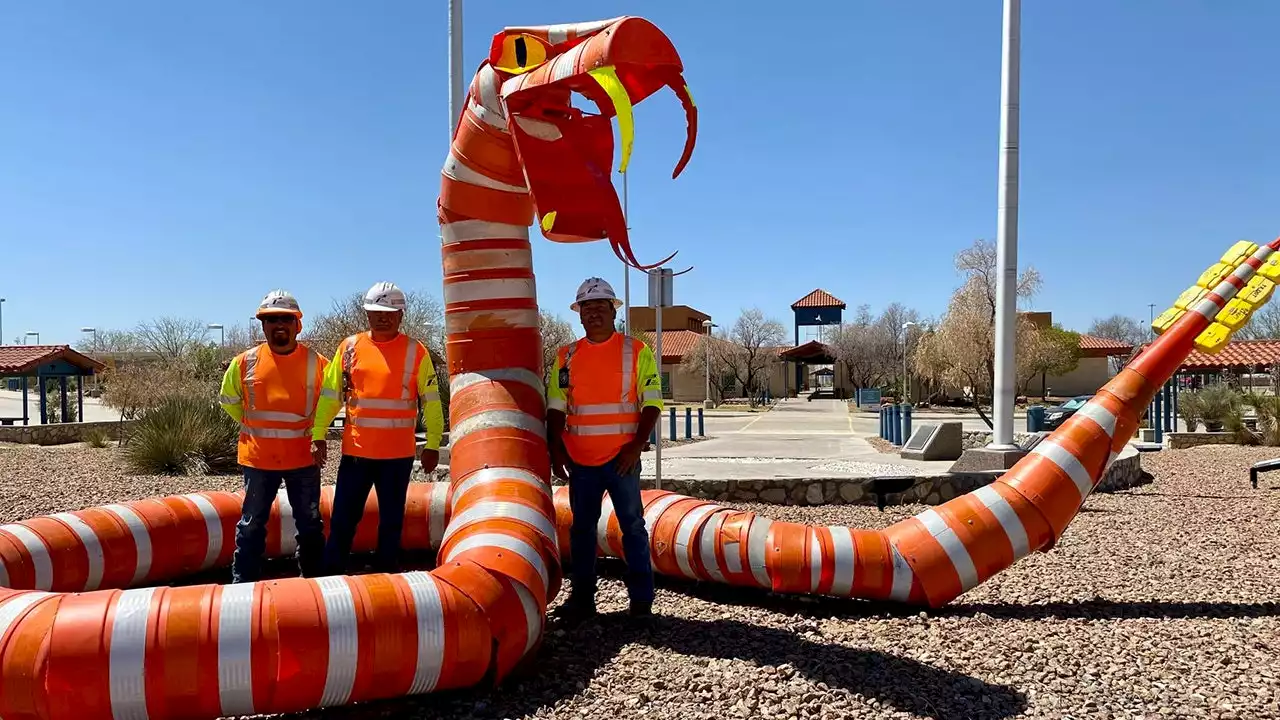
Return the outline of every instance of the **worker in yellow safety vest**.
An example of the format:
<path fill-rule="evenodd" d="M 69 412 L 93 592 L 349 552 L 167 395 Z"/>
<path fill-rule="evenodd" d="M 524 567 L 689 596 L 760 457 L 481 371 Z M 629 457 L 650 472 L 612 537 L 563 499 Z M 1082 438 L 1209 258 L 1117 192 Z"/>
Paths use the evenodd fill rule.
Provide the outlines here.
<path fill-rule="evenodd" d="M 322 376 L 328 360 L 296 339 L 301 329 L 302 312 L 296 299 L 284 290 L 273 290 L 264 297 L 257 312 L 266 341 L 236 356 L 225 371 L 220 392 L 220 407 L 241 425 L 237 454 L 243 471 L 245 494 L 236 530 L 232 572 L 233 582 L 252 582 L 259 578 L 269 512 L 283 482 L 296 529 L 295 537 L 282 540 L 282 544 L 295 543 L 297 559 L 304 577 L 316 577 L 322 570 L 324 535 L 319 505 L 321 473 L 311 451 L 310 438 Z"/>
<path fill-rule="evenodd" d="M 423 343 L 400 332 L 407 305 L 405 293 L 391 282 L 378 282 L 367 291 L 363 305 L 370 330 L 342 340 L 325 375 L 313 432 L 313 448 L 321 465 L 325 462 L 325 433 L 340 409 L 344 409 L 342 455 L 338 469 L 329 538 L 325 548 L 325 573 L 345 574 L 352 543 L 372 488 L 377 492 L 379 519 L 375 571 L 397 572 L 407 492 L 413 469 L 416 447 L 416 423 L 419 406 L 423 412 L 426 440 L 419 456 L 424 474 L 436 468 L 443 429 L 443 416 L 438 390 L 438 383 L 431 357 Z"/>
<path fill-rule="evenodd" d="M 660 379 L 654 354 L 644 342 L 615 331 L 616 310 L 621 304 L 609 283 L 593 276 L 581 284 L 571 310 L 578 312 L 586 337 L 559 349 L 548 379 L 547 398 L 548 441 L 555 475 L 568 479 L 572 521 L 570 536 L 572 589 L 563 611 L 569 619 L 580 620 L 595 613 L 597 527 L 604 493 L 608 492 L 621 529 L 631 615 L 642 617 L 650 615 L 654 596 L 654 579 L 640 493 L 641 454 L 663 408 Z"/>

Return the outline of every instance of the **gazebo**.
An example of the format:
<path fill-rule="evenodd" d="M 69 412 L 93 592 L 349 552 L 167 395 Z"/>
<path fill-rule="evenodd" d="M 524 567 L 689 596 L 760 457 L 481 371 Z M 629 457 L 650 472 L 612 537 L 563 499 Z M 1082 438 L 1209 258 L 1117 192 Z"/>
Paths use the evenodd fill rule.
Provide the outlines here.
<path fill-rule="evenodd" d="M 61 418 L 68 417 L 67 378 L 72 377 L 81 378 L 92 376 L 105 369 L 105 365 L 74 350 L 69 345 L 0 345 L 0 379 L 6 389 L 13 391 L 22 390 L 22 416 L 0 416 L 0 424 L 13 425 L 20 419 L 23 425 L 29 425 L 28 395 L 30 379 L 34 377 L 40 397 L 40 424 L 48 423 L 48 413 L 45 379 L 58 378 L 61 392 Z M 83 381 L 77 382 L 78 410 L 76 417 L 83 419 Z"/>
<path fill-rule="evenodd" d="M 831 386 L 822 388 L 834 392 L 834 374 L 830 367 L 835 365 L 836 360 L 833 348 L 816 340 L 812 340 L 804 344 L 782 351 L 778 357 L 785 362 L 791 363 L 795 366 L 794 376 L 796 393 L 807 388 L 815 390 L 819 389 L 819 377 L 831 376 Z M 819 366 L 818 370 L 812 372 L 808 371 L 810 366 Z M 812 384 L 805 381 L 813 378 Z"/>

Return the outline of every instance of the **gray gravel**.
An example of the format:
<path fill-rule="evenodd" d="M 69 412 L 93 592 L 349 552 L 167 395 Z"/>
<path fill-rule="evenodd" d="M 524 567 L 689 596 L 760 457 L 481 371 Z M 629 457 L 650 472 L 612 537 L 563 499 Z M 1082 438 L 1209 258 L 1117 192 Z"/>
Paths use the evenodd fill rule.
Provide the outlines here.
<path fill-rule="evenodd" d="M 599 593 L 602 617 L 573 629 L 553 621 L 530 675 L 510 679 L 497 689 L 457 692 L 305 714 L 309 717 L 406 716 L 424 718 L 1131 718 L 1279 718 L 1280 712 L 1280 475 L 1263 475 L 1258 491 L 1248 487 L 1247 464 L 1280 454 L 1278 449 L 1211 446 L 1142 456 L 1156 482 L 1124 493 L 1094 495 L 1055 549 L 1026 559 L 944 609 L 929 612 L 861 602 L 771 596 L 767 593 L 660 579 L 656 618 L 647 630 L 624 618 L 625 596 L 617 562 L 607 562 Z M 164 493 L 238 486 L 238 478 L 128 478 L 111 450 L 0 447 L 0 520 L 8 521 L 43 513 Z M 741 505 L 785 520 L 879 528 L 920 511 L 920 506 L 887 508 Z"/>

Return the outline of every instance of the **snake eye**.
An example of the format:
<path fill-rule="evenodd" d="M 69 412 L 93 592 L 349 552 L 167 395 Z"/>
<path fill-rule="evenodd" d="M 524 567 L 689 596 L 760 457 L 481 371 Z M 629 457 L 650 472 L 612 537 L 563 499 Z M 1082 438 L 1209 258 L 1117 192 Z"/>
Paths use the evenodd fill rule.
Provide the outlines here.
<path fill-rule="evenodd" d="M 526 34 L 513 34 L 503 38 L 499 56 L 493 66 L 502 71 L 511 74 L 521 74 L 534 69 L 545 63 L 547 59 L 548 46 L 545 41 L 535 36 Z"/>

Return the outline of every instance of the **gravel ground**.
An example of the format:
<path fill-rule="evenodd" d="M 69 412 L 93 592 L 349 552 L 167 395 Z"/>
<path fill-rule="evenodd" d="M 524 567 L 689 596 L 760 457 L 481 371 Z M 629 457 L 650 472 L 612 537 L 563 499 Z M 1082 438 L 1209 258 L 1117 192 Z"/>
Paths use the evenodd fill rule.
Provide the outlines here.
<path fill-rule="evenodd" d="M 1142 456 L 1155 482 L 1124 493 L 1093 495 L 1056 549 L 1026 559 L 942 610 L 928 612 L 862 602 L 779 597 L 767 593 L 659 579 L 658 616 L 647 629 L 627 621 L 618 562 L 606 563 L 599 593 L 602 617 L 571 629 L 552 619 L 534 669 L 493 689 L 459 692 L 305 714 L 321 719 L 400 715 L 421 718 L 1022 718 L 1280 718 L 1280 607 L 1280 475 L 1263 475 L 1257 491 L 1248 487 L 1247 465 L 1278 454 L 1276 449 L 1207 446 Z M 164 493 L 238 485 L 238 478 L 128 478 L 111 450 L 68 448 L 0 448 L 0 520 Z M 919 505 L 887 508 L 741 505 L 785 520 L 881 527 L 920 511 Z"/>

